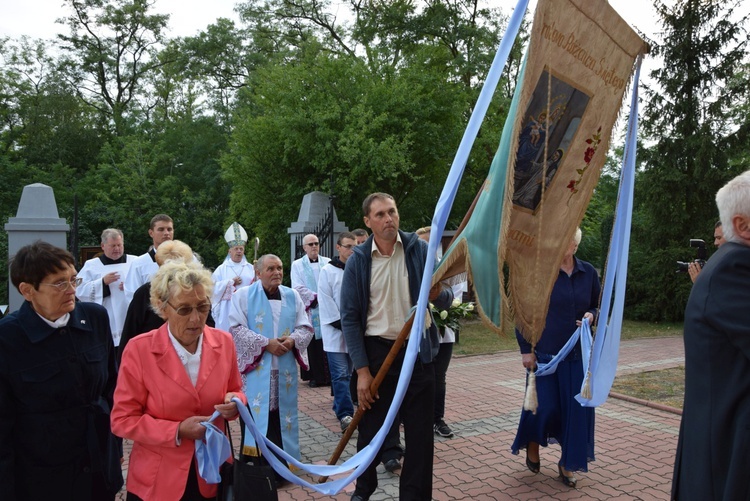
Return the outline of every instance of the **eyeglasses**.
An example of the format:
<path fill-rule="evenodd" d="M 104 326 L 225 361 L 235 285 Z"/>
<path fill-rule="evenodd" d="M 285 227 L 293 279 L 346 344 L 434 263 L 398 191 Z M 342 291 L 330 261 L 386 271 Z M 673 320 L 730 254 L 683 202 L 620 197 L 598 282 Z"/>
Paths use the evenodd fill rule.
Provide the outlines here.
<path fill-rule="evenodd" d="M 310 242 L 312 243 L 305 244 L 305 245 L 313 247 L 314 246 L 319 246 L 319 242 Z"/>
<path fill-rule="evenodd" d="M 54 287 L 60 292 L 64 292 L 70 287 L 74 289 L 79 286 L 80 286 L 82 282 L 82 278 L 75 277 L 68 280 L 64 280 L 54 283 L 40 283 L 40 285 L 45 285 L 49 286 Z"/>
<path fill-rule="evenodd" d="M 348 250 L 353 248 L 356 245 L 350 244 L 346 245 L 340 245 L 340 247 L 341 247 Z"/>
<path fill-rule="evenodd" d="M 211 309 L 211 303 L 204 303 L 197 306 L 196 307 L 184 306 L 177 308 L 167 301 L 167 304 L 174 309 L 177 314 L 181 316 L 187 316 L 191 314 L 193 310 L 197 310 L 201 314 L 207 314 Z"/>

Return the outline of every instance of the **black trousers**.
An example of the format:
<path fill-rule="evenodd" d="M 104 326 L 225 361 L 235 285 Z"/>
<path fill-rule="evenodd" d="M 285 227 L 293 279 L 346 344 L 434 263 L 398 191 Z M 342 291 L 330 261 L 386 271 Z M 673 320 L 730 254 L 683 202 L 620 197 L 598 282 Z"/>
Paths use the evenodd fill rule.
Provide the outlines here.
<path fill-rule="evenodd" d="M 301 379 L 304 381 L 313 381 L 319 386 L 327 386 L 331 384 L 330 371 L 329 372 L 327 357 L 323 349 L 323 341 L 313 338 L 307 348 L 308 358 L 310 369 L 301 371 Z"/>
<path fill-rule="evenodd" d="M 446 392 L 446 374 L 452 357 L 453 347 L 453 343 L 440 343 L 439 351 L 434 360 L 436 385 L 435 392 L 434 417 L 435 424 L 444 417 Z"/>
<path fill-rule="evenodd" d="M 403 501 L 431 501 L 432 495 L 433 455 L 434 451 L 433 412 L 435 380 L 433 363 L 423 364 L 417 361 L 400 410 L 400 414 L 404 427 L 406 449 L 400 478 L 399 499 Z M 359 433 L 357 443 L 358 451 L 368 445 L 383 423 L 394 396 L 399 375 L 403 362 L 405 351 L 402 349 L 378 390 L 379 398 L 372 404 L 372 408 L 365 413 L 358 427 Z M 365 337 L 365 342 L 371 372 L 374 377 L 390 349 L 390 343 L 380 338 Z M 357 480 L 355 493 L 365 498 L 369 498 L 378 486 L 376 467 L 381 460 L 382 448 L 373 462 Z"/>
<path fill-rule="evenodd" d="M 385 439 L 381 452 L 381 460 L 383 464 L 392 459 L 400 461 L 404 454 L 404 451 L 400 441 L 400 416 L 397 416 Z M 357 383 L 358 379 L 356 369 L 352 374 L 350 382 L 350 392 L 352 396 L 352 402 L 357 404 Z"/>
<path fill-rule="evenodd" d="M 195 461 L 194 457 L 189 468 L 189 473 L 184 493 L 180 501 L 213 501 L 217 497 L 209 498 L 204 497 L 200 494 Z M 127 492 L 126 497 L 126 501 L 145 501 L 141 498 L 130 492 Z"/>

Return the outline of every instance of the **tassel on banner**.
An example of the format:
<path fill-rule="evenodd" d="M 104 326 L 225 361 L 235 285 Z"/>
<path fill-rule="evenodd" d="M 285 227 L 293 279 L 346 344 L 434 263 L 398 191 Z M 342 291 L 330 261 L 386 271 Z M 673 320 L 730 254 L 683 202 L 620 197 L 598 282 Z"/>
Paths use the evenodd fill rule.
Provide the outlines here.
<path fill-rule="evenodd" d="M 590 370 L 588 370 L 586 376 L 581 392 L 581 397 L 588 400 L 592 399 L 591 383 L 591 379 L 592 375 Z"/>
<path fill-rule="evenodd" d="M 526 392 L 523 406 L 524 410 L 531 411 L 535 416 L 538 406 L 538 401 L 535 380 L 536 376 L 534 371 L 529 371 L 527 382 Z"/>

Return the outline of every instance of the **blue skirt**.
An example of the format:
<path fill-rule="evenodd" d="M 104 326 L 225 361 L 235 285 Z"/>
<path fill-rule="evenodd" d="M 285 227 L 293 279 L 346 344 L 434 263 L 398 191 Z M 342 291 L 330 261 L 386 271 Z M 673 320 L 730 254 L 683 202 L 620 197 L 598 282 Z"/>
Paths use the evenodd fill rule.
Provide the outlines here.
<path fill-rule="evenodd" d="M 574 397 L 580 390 L 584 377 L 581 359 L 575 356 L 573 360 L 564 360 L 559 364 L 555 373 L 545 376 L 536 378 L 536 384 L 538 400 L 538 407 L 536 416 L 529 411 L 522 411 L 516 437 L 511 449 L 513 454 L 518 454 L 519 450 L 526 448 L 529 442 L 535 442 L 545 447 L 552 443 L 560 443 L 562 451 L 560 463 L 567 471 L 588 471 L 587 463 L 594 460 L 594 431 L 595 419 L 594 408 L 581 406 Z M 543 356 L 538 355 L 539 361 L 546 362 Z"/>

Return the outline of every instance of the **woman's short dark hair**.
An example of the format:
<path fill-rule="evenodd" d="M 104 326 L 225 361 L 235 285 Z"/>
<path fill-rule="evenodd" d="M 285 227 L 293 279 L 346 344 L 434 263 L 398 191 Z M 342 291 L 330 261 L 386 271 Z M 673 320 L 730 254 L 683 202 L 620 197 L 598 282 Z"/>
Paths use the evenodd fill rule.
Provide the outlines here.
<path fill-rule="evenodd" d="M 69 266 L 75 266 L 75 262 L 71 253 L 66 250 L 39 240 L 31 244 L 23 247 L 11 258 L 10 267 L 10 275 L 13 285 L 18 289 L 22 282 L 31 284 L 37 290 L 39 285 L 47 276 L 65 269 Z"/>

